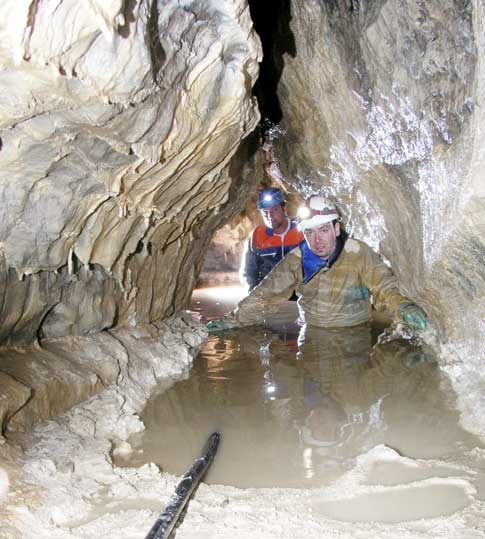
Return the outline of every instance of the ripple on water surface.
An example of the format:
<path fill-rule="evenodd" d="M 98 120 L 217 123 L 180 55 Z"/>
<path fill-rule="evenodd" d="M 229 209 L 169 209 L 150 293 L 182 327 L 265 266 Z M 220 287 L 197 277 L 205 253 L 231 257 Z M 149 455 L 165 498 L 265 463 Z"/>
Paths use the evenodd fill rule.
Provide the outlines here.
<path fill-rule="evenodd" d="M 451 389 L 433 359 L 401 339 L 376 345 L 377 331 L 370 326 L 333 330 L 316 329 L 303 331 L 289 320 L 295 319 L 295 305 L 290 302 L 282 316 L 270 328 L 251 327 L 210 336 L 195 362 L 189 378 L 179 382 L 149 403 L 142 416 L 147 430 L 132 441 L 135 451 L 143 449 L 131 464 L 154 461 L 164 470 L 181 476 L 188 469 L 211 432 L 218 431 L 223 435 L 221 447 L 207 477 L 207 482 L 245 487 L 315 487 L 327 484 L 354 467 L 356 457 L 383 443 L 409 458 L 447 458 L 477 444 L 475 439 L 460 427 Z M 379 483 L 379 469 L 384 471 L 381 484 L 395 484 L 387 464 L 374 464 L 368 482 Z M 400 467 L 396 472 L 399 483 L 416 481 L 417 473 L 412 467 Z M 462 505 L 463 497 L 459 487 L 449 485 L 450 493 L 442 492 L 453 507 Z M 214 315 L 214 306 L 211 312 L 196 295 L 194 303 L 206 318 Z M 370 500 L 364 496 L 346 504 L 365 504 Z M 441 487 L 435 485 L 416 492 L 423 495 Z M 326 504 L 321 511 L 334 514 L 333 504 Z M 448 474 L 442 467 L 437 475 L 442 477 Z"/>

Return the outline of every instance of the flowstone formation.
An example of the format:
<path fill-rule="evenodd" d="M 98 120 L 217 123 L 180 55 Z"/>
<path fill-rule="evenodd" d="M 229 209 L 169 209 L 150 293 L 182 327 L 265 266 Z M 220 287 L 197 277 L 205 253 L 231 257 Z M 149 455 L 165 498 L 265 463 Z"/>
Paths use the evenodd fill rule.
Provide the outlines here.
<path fill-rule="evenodd" d="M 238 210 L 252 184 L 241 181 L 241 158 L 231 170 L 230 162 L 244 138 L 253 130 L 260 116 L 251 89 L 257 76 L 260 45 L 252 26 L 246 2 L 238 0 L 224 2 L 157 0 L 22 1 L 10 0 L 0 5 L 0 80 L 1 104 L 0 256 L 1 342 L 14 343 L 45 337 L 91 333 L 130 322 L 139 323 L 164 319 L 179 312 L 189 297 L 200 266 L 204 250 L 214 230 Z"/>
<path fill-rule="evenodd" d="M 153 0 L 67 0 L 27 1 L 7 0 L 0 5 L 0 343 L 5 346 L 0 357 L 0 427 L 27 428 L 37 419 L 55 415 L 117 380 L 117 370 L 101 373 L 97 362 L 109 355 L 95 336 L 101 331 L 159 323 L 179 315 L 186 306 L 203 261 L 203 255 L 214 231 L 239 211 L 253 186 L 251 169 L 257 141 L 249 136 L 260 117 L 252 92 L 262 51 L 245 1 Z M 84 340 L 81 353 L 72 337 L 83 337 L 93 335 L 91 344 Z M 14 347 L 35 342 L 28 349 Z"/>
<path fill-rule="evenodd" d="M 275 150 L 285 174 L 302 193 L 323 192 L 339 201 L 350 230 L 373 245 L 390 261 L 400 280 L 404 291 L 424 306 L 438 331 L 443 351 L 447 353 L 456 375 L 469 370 L 467 377 L 454 376 L 458 387 L 468 379 L 460 391 L 465 395 L 471 390 L 478 401 L 472 405 L 462 402 L 462 408 L 468 410 L 471 428 L 485 432 L 485 422 L 472 410 L 484 396 L 478 389 L 484 382 L 481 371 L 484 354 L 481 344 L 484 338 L 485 247 L 483 237 L 485 227 L 482 136 L 485 120 L 482 106 L 484 91 L 483 59 L 485 52 L 483 3 L 478 1 L 415 1 L 383 0 L 376 2 L 337 0 L 330 2 L 293 0 L 289 2 L 288 19 L 278 22 L 273 55 L 279 68 L 277 97 L 281 110 L 280 126 L 285 134 L 276 141 Z"/>

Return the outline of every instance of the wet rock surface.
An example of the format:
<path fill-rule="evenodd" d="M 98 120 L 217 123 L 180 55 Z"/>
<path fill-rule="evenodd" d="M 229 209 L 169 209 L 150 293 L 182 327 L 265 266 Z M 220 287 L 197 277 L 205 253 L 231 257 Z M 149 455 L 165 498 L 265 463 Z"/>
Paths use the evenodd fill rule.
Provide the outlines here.
<path fill-rule="evenodd" d="M 147 369 L 142 395 L 135 398 L 137 404 L 131 404 L 133 409 L 138 408 L 138 399 L 146 399 L 158 382 L 157 368 L 163 368 L 163 360 L 173 355 L 188 358 L 197 349 L 205 334 L 198 323 L 189 318 L 185 321 L 176 319 L 160 325 L 141 326 L 101 332 L 93 336 L 47 339 L 40 345 L 3 349 L 0 354 L 0 378 L 2 382 L 2 395 L 0 401 L 0 422 L 3 432 L 9 434 L 28 431 L 38 422 L 57 415 L 103 390 L 112 386 L 122 387 L 127 378 L 141 378 L 143 371 Z M 161 363 L 159 367 L 149 362 Z"/>
<path fill-rule="evenodd" d="M 137 492 L 132 479 L 143 482 L 161 476 L 154 465 L 128 473 L 126 481 L 118 482 L 120 477 L 111 464 L 111 454 L 121 448 L 129 435 L 144 428 L 136 414 L 156 388 L 168 387 L 178 378 L 186 376 L 194 357 L 207 334 L 204 327 L 191 319 L 173 318 L 161 324 L 101 333 L 95 338 L 70 338 L 48 341 L 43 350 L 28 350 L 26 356 L 35 369 L 25 366 L 25 374 L 18 365 L 18 376 L 37 374 L 37 379 L 24 381 L 33 384 L 32 397 L 25 406 L 12 415 L 7 434 L 11 444 L 0 438 L 0 501 L 4 502 L 7 489 L 7 503 L 0 503 L 0 537 L 9 539 L 42 534 L 52 537 L 75 536 L 69 530 L 92 520 L 90 513 L 105 494 L 112 488 L 116 496 Z M 16 432 L 29 423 L 46 417 L 48 411 L 60 414 L 56 420 L 43 422 L 27 434 Z M 94 379 L 102 381 L 104 391 L 95 395 Z M 98 531 L 107 537 L 115 531 L 102 527 Z M 147 520 L 147 503 L 141 519 Z M 10 489 L 6 488 L 5 478 L 10 479 Z M 157 488 L 168 486 L 165 479 Z M 10 356 L 0 360 L 16 360 Z"/>
<path fill-rule="evenodd" d="M 174 315 L 186 302 L 199 270 L 201 256 L 214 230 L 242 206 L 251 182 L 242 185 L 240 165 L 228 166 L 242 139 L 254 129 L 258 120 L 257 106 L 251 94 L 260 54 L 259 40 L 252 30 L 246 3 L 240 0 L 225 3 L 169 0 L 133 2 L 90 2 L 85 6 L 71 0 L 19 6 L 16 2 L 4 2 L 0 9 L 2 48 L 0 52 L 0 126 L 2 179 L 0 183 L 0 294 L 3 343 L 35 340 L 40 327 L 50 336 L 90 333 L 131 321 L 145 322 Z M 234 190 L 241 190 L 241 197 L 232 196 Z"/>

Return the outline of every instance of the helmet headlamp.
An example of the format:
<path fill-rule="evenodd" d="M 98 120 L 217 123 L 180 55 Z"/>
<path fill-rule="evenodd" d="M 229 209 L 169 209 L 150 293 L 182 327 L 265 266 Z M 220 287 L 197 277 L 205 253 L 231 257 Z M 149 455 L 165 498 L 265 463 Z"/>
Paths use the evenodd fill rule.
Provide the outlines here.
<path fill-rule="evenodd" d="M 328 201 L 322 197 L 317 195 L 313 195 L 307 199 L 304 206 L 298 210 L 298 214 L 300 218 L 299 229 L 303 231 L 309 228 L 316 227 L 340 218 L 335 206 L 332 202 Z"/>

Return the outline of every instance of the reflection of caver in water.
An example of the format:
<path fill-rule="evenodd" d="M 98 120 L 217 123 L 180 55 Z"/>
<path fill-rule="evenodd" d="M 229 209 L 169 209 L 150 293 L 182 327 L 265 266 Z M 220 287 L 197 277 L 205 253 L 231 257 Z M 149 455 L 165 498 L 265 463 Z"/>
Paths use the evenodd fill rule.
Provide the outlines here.
<path fill-rule="evenodd" d="M 371 303 L 378 310 L 387 310 L 397 319 L 418 330 L 424 330 L 428 322 L 426 314 L 419 306 L 400 293 L 397 281 L 391 271 L 368 245 L 347 235 L 340 222 L 340 218 L 334 205 L 317 196 L 311 196 L 307 203 L 308 216 L 300 222 L 299 227 L 304 231 L 305 239 L 298 247 L 292 250 L 249 295 L 240 302 L 234 312 L 220 320 L 211 321 L 208 325 L 209 331 L 215 331 L 263 323 L 268 313 L 276 312 L 294 290 L 298 298 L 298 306 L 302 322 L 315 327 L 351 327 L 368 322 L 370 315 Z"/>
<path fill-rule="evenodd" d="M 300 428 L 300 434 L 302 442 L 307 446 L 312 448 L 317 454 L 324 455 L 328 454 L 329 450 L 335 446 L 344 444 L 351 433 L 351 423 L 349 423 L 347 414 L 340 404 L 325 395 L 320 402 L 320 403 L 312 408 L 304 422 Z"/>
<path fill-rule="evenodd" d="M 343 368 L 347 367 L 351 372 L 360 371 L 360 365 L 365 365 L 368 361 L 373 346 L 371 328 L 369 324 L 362 324 L 351 329 L 345 328 L 321 328 L 307 325 L 302 327 L 298 336 L 298 358 L 302 360 L 305 359 L 318 359 L 326 365 L 325 361 L 335 361 L 337 358 L 341 360 Z"/>
<path fill-rule="evenodd" d="M 419 350 L 403 339 L 373 344 L 371 330 L 366 324 L 350 329 L 325 329 L 306 326 L 300 331 L 298 362 L 304 373 L 303 389 L 306 412 L 299 426 L 302 444 L 313 453 L 313 466 L 327 469 L 339 467 L 341 463 L 362 453 L 381 443 L 399 439 L 402 417 L 408 429 L 429 420 L 430 410 L 422 407 L 416 399 L 418 395 L 423 398 L 433 367 L 432 363 L 421 363 L 419 368 L 409 364 L 408 358 Z M 436 386 L 427 391 L 435 396 L 425 398 L 432 402 L 440 394 Z"/>
<path fill-rule="evenodd" d="M 299 363 L 304 373 L 303 389 L 304 393 L 303 398 L 307 412 L 300 426 L 300 434 L 302 442 L 320 456 L 332 456 L 337 459 L 361 449 L 361 435 L 369 430 L 369 410 L 375 405 L 374 396 L 366 395 L 366 389 L 361 385 L 362 376 L 369 367 L 372 345 L 370 328 L 364 324 L 351 330 L 314 328 L 307 326 L 302 329 L 298 341 L 299 348 L 298 357 Z M 325 466 L 331 466 L 330 462 Z"/>

